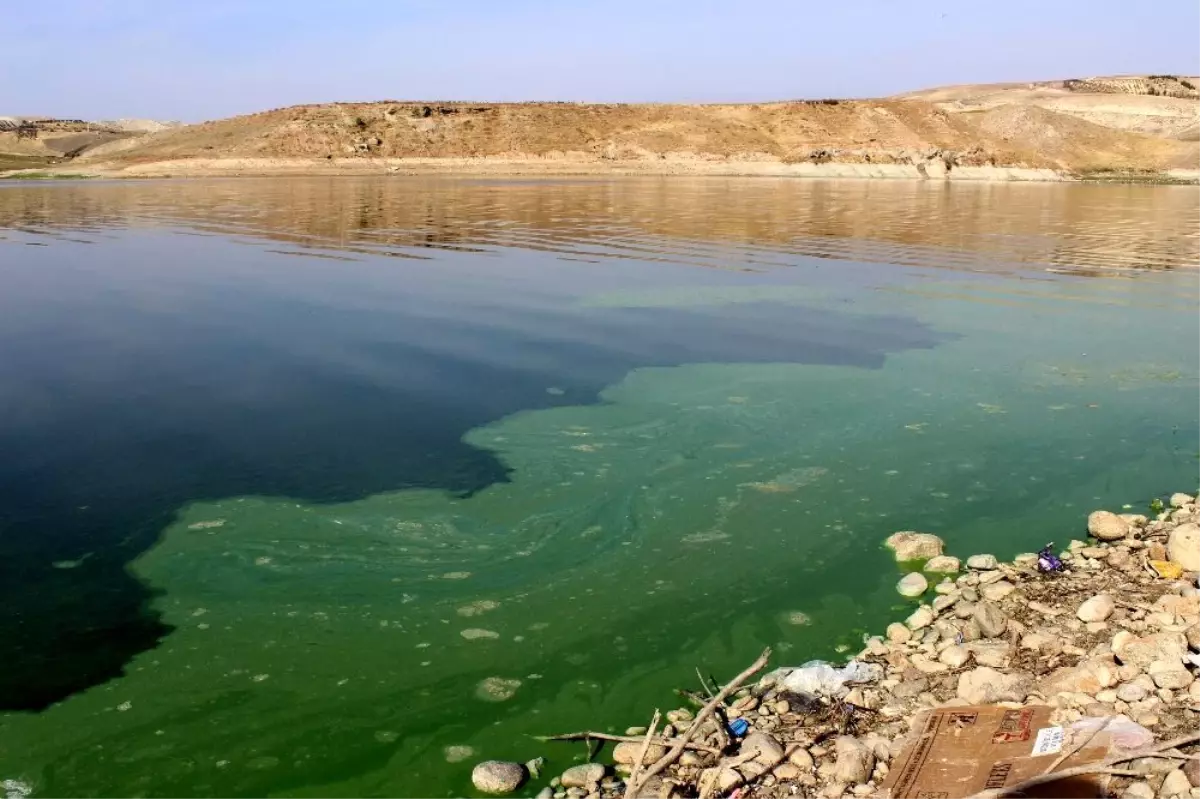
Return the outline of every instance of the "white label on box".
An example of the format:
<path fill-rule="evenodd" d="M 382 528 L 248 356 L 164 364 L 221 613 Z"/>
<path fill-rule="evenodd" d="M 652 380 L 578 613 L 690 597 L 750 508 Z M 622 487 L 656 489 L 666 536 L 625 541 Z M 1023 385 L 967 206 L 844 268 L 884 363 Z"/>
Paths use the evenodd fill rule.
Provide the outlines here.
<path fill-rule="evenodd" d="M 1060 726 L 1039 729 L 1031 755 L 1036 756 L 1054 754 L 1061 752 L 1064 740 L 1064 728 Z"/>

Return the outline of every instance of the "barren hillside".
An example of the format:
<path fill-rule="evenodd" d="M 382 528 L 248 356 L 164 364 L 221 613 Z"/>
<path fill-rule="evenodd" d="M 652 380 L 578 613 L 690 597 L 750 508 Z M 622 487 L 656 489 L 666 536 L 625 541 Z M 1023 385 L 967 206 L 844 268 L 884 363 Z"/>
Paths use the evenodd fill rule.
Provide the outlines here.
<path fill-rule="evenodd" d="M 298 106 L 172 129 L 93 148 L 79 157 L 72 167 L 129 174 L 202 174 L 208 172 L 335 171 L 432 168 L 567 171 L 614 170 L 740 174 L 809 174 L 837 168 L 836 174 L 942 177 L 1013 176 L 1018 170 L 1042 170 L 1034 176 L 1107 171 L 1150 173 L 1197 169 L 1200 151 L 1195 132 L 1200 104 L 1190 79 L 1127 78 L 1048 83 L 950 87 L 881 100 L 827 100 L 735 105 L 603 105 L 560 103 L 477 104 L 453 102 L 384 102 Z"/>

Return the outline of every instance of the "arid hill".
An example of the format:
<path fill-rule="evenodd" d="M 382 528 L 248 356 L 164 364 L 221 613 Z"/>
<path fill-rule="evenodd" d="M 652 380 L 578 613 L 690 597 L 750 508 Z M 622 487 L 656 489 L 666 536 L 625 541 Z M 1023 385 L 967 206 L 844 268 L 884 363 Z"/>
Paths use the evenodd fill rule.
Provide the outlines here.
<path fill-rule="evenodd" d="M 814 174 L 915 177 L 1048 178 L 1106 173 L 1189 176 L 1200 166 L 1200 143 L 1196 134 L 1200 105 L 1193 79 L 1160 76 L 941 88 L 880 100 L 822 100 L 736 105 L 613 105 L 558 103 L 375 102 L 298 106 L 177 128 L 95 147 L 82 154 L 70 167 L 111 174 L 180 174 L 434 170 L 568 173 L 611 171 L 734 174 Z"/>

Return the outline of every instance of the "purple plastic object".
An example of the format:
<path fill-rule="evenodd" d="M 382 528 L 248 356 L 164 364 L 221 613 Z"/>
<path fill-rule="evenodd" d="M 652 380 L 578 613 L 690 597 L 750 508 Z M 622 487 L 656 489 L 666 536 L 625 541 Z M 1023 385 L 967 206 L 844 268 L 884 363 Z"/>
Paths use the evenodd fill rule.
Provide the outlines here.
<path fill-rule="evenodd" d="M 1053 552 L 1053 542 L 1046 545 L 1038 554 L 1037 564 L 1040 572 L 1047 573 L 1061 572 L 1064 568 L 1062 560 Z"/>

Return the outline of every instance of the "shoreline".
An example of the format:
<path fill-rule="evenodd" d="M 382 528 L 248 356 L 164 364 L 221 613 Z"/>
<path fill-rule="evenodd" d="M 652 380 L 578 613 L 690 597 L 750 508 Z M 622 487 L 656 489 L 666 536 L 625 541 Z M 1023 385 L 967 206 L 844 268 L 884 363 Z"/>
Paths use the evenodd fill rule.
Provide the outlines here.
<path fill-rule="evenodd" d="M 681 176 L 825 178 L 983 182 L 1082 182 L 1180 184 L 1200 184 L 1200 170 L 1170 170 L 1162 172 L 1095 170 L 1084 173 L 1016 166 L 955 166 L 949 169 L 939 160 L 909 164 L 889 163 L 813 162 L 787 163 L 777 160 L 747 159 L 708 159 L 700 157 L 668 156 L 653 160 L 611 160 L 565 157 L 486 157 L 390 158 L 211 158 L 190 158 L 130 164 L 85 159 L 35 169 L 0 172 L 0 178 L 21 179 L 24 173 L 35 179 L 65 175 L 107 179 L 305 176 L 407 176 L 411 175 L 502 176 Z"/>
<path fill-rule="evenodd" d="M 678 691 L 692 706 L 675 708 L 625 732 L 584 732 L 546 738 L 599 744 L 618 742 L 595 761 L 573 766 L 541 788 L 538 799 L 614 799 L 618 797 L 853 797 L 917 795 L 925 764 L 911 752 L 919 739 L 928 754 L 931 739 L 921 726 L 941 708 L 971 707 L 973 715 L 997 706 L 1044 725 L 1030 754 L 1030 731 L 1013 746 L 1022 752 L 1012 773 L 982 792 L 989 765 L 984 748 L 971 764 L 960 764 L 961 779 L 940 796 L 1005 796 L 1022 777 L 1071 767 L 1086 772 L 1072 787 L 1133 799 L 1200 797 L 1200 509 L 1192 495 L 1175 494 L 1151 520 L 1140 514 L 1097 511 L 1088 516 L 1086 528 L 1061 551 L 1061 571 L 1046 571 L 1037 553 L 1023 553 L 1007 564 L 986 553 L 960 559 L 944 554 L 942 539 L 927 533 L 896 533 L 886 543 L 897 555 L 900 594 L 914 600 L 913 613 L 871 638 L 847 666 L 821 669 L 785 668 L 764 674 L 770 650 L 723 689 L 704 683 L 704 692 Z M 477 790 L 508 794 L 536 776 L 540 758 L 525 765 L 492 761 L 477 764 L 471 778 Z M 1038 750 L 1046 732 L 1059 748 Z"/>

